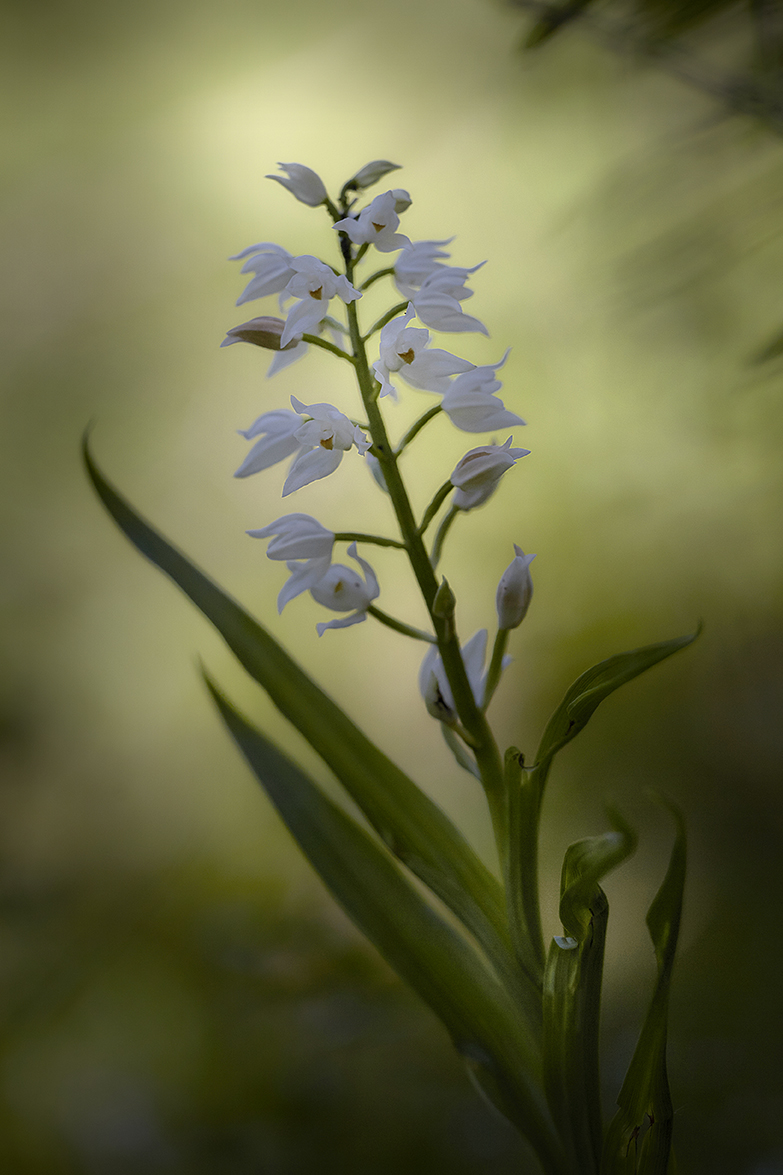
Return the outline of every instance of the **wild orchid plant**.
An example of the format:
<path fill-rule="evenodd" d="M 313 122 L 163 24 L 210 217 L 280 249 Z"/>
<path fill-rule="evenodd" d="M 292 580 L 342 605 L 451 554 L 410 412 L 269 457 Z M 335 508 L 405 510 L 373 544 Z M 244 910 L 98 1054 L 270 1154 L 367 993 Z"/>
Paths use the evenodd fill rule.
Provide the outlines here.
<path fill-rule="evenodd" d="M 339 617 L 317 624 L 318 634 L 374 619 L 426 645 L 419 682 L 424 701 L 460 768 L 470 772 L 485 791 L 497 847 L 500 878 L 484 864 L 446 814 L 366 736 L 246 611 L 147 524 L 103 478 L 85 445 L 88 472 L 105 506 L 138 549 L 172 577 L 218 629 L 240 661 L 327 764 L 372 827 L 369 833 L 234 708 L 208 678 L 209 688 L 226 725 L 300 846 L 333 894 L 385 958 L 440 1016 L 479 1088 L 527 1139 L 546 1175 L 663 1175 L 671 1170 L 672 1107 L 666 1073 L 667 1006 L 686 870 L 683 820 L 671 805 L 677 828 L 670 866 L 646 918 L 657 958 L 658 979 L 612 1122 L 603 1128 L 597 1038 L 608 904 L 599 881 L 633 851 L 637 837 L 618 812 L 609 811 L 610 832 L 572 844 L 563 860 L 560 911 L 563 933 L 544 943 L 538 891 L 538 831 L 545 783 L 556 753 L 576 736 L 609 693 L 694 640 L 688 636 L 615 655 L 588 670 L 572 685 L 547 725 L 531 765 L 514 746 L 502 756 L 486 715 L 504 669 L 509 633 L 523 622 L 532 598 L 531 556 L 518 547 L 496 590 L 497 632 L 486 672 L 487 630 L 459 644 L 454 591 L 436 572 L 446 536 L 460 514 L 482 506 L 528 450 L 492 441 L 468 450 L 417 518 L 406 488 L 401 461 L 429 421 L 442 412 L 463 433 L 482 434 L 524 425 L 500 400 L 497 373 L 508 358 L 478 366 L 430 343 L 430 331 L 487 333 L 483 323 L 463 311 L 472 269 L 447 265 L 449 240 L 411 241 L 397 230 L 411 197 L 402 189 L 388 190 L 357 211 L 357 198 L 397 167 L 375 160 L 348 179 L 334 203 L 318 175 L 298 163 L 282 164 L 277 180 L 305 205 L 324 208 L 332 221 L 328 242 L 340 268 L 311 255 L 294 256 L 277 244 L 257 243 L 235 256 L 252 276 L 238 303 L 279 295 L 282 317 L 257 317 L 230 330 L 223 346 L 243 341 L 274 352 L 270 376 L 317 346 L 351 369 L 358 385 L 357 420 L 328 404 L 300 402 L 263 413 L 242 435 L 253 443 L 235 476 L 245 478 L 293 456 L 282 490 L 283 497 L 336 471 L 353 449 L 367 466 L 395 515 L 399 538 L 332 530 L 305 513 L 288 513 L 249 533 L 268 542 L 267 556 L 286 563 L 288 574 L 277 601 L 280 610 L 305 591 Z M 377 607 L 381 585 L 359 546 L 395 547 L 408 559 L 432 626 L 425 632 Z M 395 444 L 389 439 L 383 401 L 398 398 L 402 383 L 440 397 Z M 370 287 L 390 278 L 401 296 L 375 323 L 361 326 L 359 302 Z M 346 543 L 354 567 L 333 561 L 337 543 Z M 382 267 L 365 275 L 361 267 L 381 253 Z M 433 541 L 426 536 L 440 515 Z"/>

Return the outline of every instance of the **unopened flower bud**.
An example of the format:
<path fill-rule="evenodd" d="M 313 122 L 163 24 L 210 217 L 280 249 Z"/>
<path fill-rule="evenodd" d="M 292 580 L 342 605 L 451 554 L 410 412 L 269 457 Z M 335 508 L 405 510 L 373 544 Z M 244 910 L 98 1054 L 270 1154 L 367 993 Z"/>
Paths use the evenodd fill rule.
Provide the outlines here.
<path fill-rule="evenodd" d="M 497 589 L 496 602 L 499 630 L 517 628 L 526 616 L 533 594 L 533 584 L 528 567 L 536 555 L 525 555 L 519 546 L 514 544 L 516 555 L 501 577 Z"/>
<path fill-rule="evenodd" d="M 514 465 L 517 459 L 530 453 L 527 449 L 511 448 L 511 436 L 502 446 L 490 445 L 478 447 L 469 451 L 458 463 L 451 475 L 450 479 L 456 490 L 453 501 L 455 506 L 466 511 L 483 504 L 494 492 L 503 474 Z"/>
<path fill-rule="evenodd" d="M 313 170 L 299 163 L 279 163 L 278 166 L 287 173 L 287 177 L 268 175 L 266 177 L 274 180 L 286 188 L 300 201 L 312 207 L 318 206 L 327 199 L 327 192 L 325 186 L 319 176 Z"/>
<path fill-rule="evenodd" d="M 392 189 L 391 194 L 394 199 L 394 204 L 395 212 L 399 215 L 408 209 L 412 205 L 412 200 L 409 193 L 403 189 Z"/>
<path fill-rule="evenodd" d="M 446 578 L 444 576 L 438 588 L 433 602 L 432 613 L 435 617 L 442 619 L 449 619 L 453 617 L 456 605 L 456 598 Z"/>
<path fill-rule="evenodd" d="M 274 317 L 263 316 L 252 319 L 233 328 L 228 331 L 226 337 L 220 345 L 225 347 L 237 342 L 242 341 L 253 344 L 272 351 L 289 350 L 297 345 L 296 340 L 291 341 L 281 348 L 280 342 L 285 324 L 284 320 Z"/>
<path fill-rule="evenodd" d="M 359 170 L 353 178 L 345 184 L 345 189 L 362 190 L 372 186 L 389 173 L 401 167 L 387 160 L 376 160 L 369 163 Z"/>

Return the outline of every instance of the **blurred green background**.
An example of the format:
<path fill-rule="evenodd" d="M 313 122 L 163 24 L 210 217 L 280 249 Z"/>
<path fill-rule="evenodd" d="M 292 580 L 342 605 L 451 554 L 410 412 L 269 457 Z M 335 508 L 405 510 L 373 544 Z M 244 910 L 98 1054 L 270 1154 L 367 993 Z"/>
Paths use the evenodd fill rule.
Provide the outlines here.
<path fill-rule="evenodd" d="M 247 446 L 234 432 L 290 396 L 352 404 L 343 369 L 320 353 L 265 383 L 266 356 L 252 347 L 217 348 L 225 330 L 273 303 L 234 308 L 242 279 L 225 257 L 260 239 L 319 254 L 331 247 L 327 220 L 263 178 L 280 158 L 312 165 L 333 191 L 364 162 L 384 156 L 405 165 L 395 177 L 415 198 L 402 227 L 413 239 L 454 235 L 453 264 L 487 261 L 469 308 L 493 333 L 440 340 L 477 362 L 493 362 L 511 345 L 503 396 L 530 424 L 517 437 L 532 450 L 486 508 L 460 520 L 442 566 L 457 590 L 463 635 L 494 620 L 494 587 L 516 543 L 535 552 L 536 596 L 493 711 L 501 740 L 531 750 L 548 714 L 577 673 L 610 653 L 707 626 L 698 644 L 614 696 L 562 758 L 552 780 L 544 834 L 547 930 L 556 933 L 556 881 L 566 844 L 604 829 L 603 802 L 612 798 L 642 830 L 641 850 L 607 885 L 612 908 L 604 1033 L 607 1107 L 618 1089 L 654 971 L 642 919 L 665 865 L 671 831 L 644 789 L 661 788 L 685 807 L 693 851 L 672 1015 L 671 1065 L 681 1171 L 707 1175 L 782 1173 L 780 970 L 783 551 L 780 543 L 783 370 L 749 361 L 783 323 L 782 142 L 750 122 L 725 118 L 710 97 L 616 57 L 569 29 L 541 55 L 518 54 L 525 18 L 488 0 L 348 0 L 333 10 L 312 0 L 105 3 L 63 0 L 2 7 L 4 425 L 2 430 L 4 651 L 0 876 L 0 1171 L 15 1175 L 503 1174 L 531 1169 L 512 1132 L 477 1100 L 441 1028 L 360 938 L 308 871 L 220 727 L 198 678 L 198 655 L 237 701 L 325 782 L 326 772 L 235 666 L 205 622 L 117 534 L 89 491 L 77 457 L 80 432 L 93 419 L 95 457 L 139 507 L 260 617 L 363 726 L 487 848 L 488 826 L 476 788 L 453 765 L 415 687 L 420 649 L 372 623 L 315 638 L 319 606 L 302 597 L 276 617 L 281 568 L 242 533 L 294 508 L 338 529 L 390 528 L 386 504 L 356 460 L 281 505 L 281 467 L 242 482 L 230 479 Z M 422 503 L 475 440 L 438 419 L 417 442 L 413 494 Z M 409 577 L 393 552 L 376 553 L 383 608 L 422 622 Z M 390 412 L 395 432 L 434 401 L 410 390 Z M 732 38 L 731 8 L 715 44 Z"/>

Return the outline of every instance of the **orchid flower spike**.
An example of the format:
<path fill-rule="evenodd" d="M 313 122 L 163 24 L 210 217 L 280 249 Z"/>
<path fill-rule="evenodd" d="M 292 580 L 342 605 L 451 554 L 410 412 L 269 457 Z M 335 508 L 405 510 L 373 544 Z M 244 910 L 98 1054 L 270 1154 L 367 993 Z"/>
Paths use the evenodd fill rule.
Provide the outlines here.
<path fill-rule="evenodd" d="M 456 491 L 453 498 L 454 505 L 461 510 L 467 511 L 483 504 L 494 492 L 503 474 L 515 464 L 516 460 L 529 454 L 529 450 L 511 447 L 512 436 L 502 446 L 492 445 L 478 447 L 469 451 L 458 463 L 451 475 L 450 480 Z"/>
<path fill-rule="evenodd" d="M 313 170 L 299 163 L 278 163 L 279 168 L 287 173 L 285 177 L 276 175 L 268 175 L 264 178 L 269 178 L 279 183 L 286 188 L 300 201 L 312 207 L 318 206 L 327 199 L 327 192 L 322 180 Z"/>
<path fill-rule="evenodd" d="M 366 620 L 368 606 L 381 594 L 377 578 L 370 564 L 358 555 L 355 541 L 348 548 L 348 555 L 357 562 L 364 573 L 364 578 L 351 568 L 341 564 L 333 564 L 321 579 L 310 588 L 311 595 L 319 604 L 338 612 L 352 612 L 349 616 L 327 622 L 318 623 L 316 627 L 319 637 L 328 629 L 348 627 Z"/>
<path fill-rule="evenodd" d="M 443 350 L 429 347 L 429 331 L 408 326 L 415 314 L 415 308 L 411 302 L 403 316 L 394 319 L 381 330 L 379 347 L 380 357 L 373 365 L 376 376 L 381 385 L 381 396 L 397 394 L 390 377 L 398 372 L 407 383 L 418 389 L 442 393 L 448 392 L 451 375 L 472 371 L 475 365 Z"/>
<path fill-rule="evenodd" d="M 496 371 L 505 364 L 509 354 L 508 349 L 501 361 L 495 364 L 476 367 L 471 371 L 458 375 L 451 383 L 442 400 L 442 408 L 456 427 L 467 432 L 483 432 L 526 424 L 523 419 L 506 409 L 501 399 L 494 394 L 503 386 L 496 376 Z"/>
<path fill-rule="evenodd" d="M 333 226 L 335 230 L 344 232 L 354 244 L 372 244 L 381 252 L 392 252 L 410 245 L 410 238 L 396 232 L 399 222 L 399 213 L 405 210 L 411 203 L 410 196 L 402 188 L 384 193 L 374 198 L 372 202 L 356 216 L 350 216 L 337 222 Z"/>
<path fill-rule="evenodd" d="M 515 557 L 502 575 L 497 588 L 496 603 L 499 630 L 508 630 L 518 627 L 524 619 L 531 603 L 533 592 L 533 585 L 529 569 L 530 564 L 535 557 L 535 553 L 526 555 L 518 545 L 514 544 Z"/>

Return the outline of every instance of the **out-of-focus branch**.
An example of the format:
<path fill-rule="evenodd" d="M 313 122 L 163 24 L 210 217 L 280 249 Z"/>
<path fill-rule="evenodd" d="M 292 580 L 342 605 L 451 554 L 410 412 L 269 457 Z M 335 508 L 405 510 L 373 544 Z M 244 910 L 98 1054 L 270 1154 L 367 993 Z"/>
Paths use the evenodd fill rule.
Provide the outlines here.
<path fill-rule="evenodd" d="M 748 13 L 755 35 L 755 58 L 746 71 L 730 72 L 717 69 L 700 59 L 674 36 L 665 36 L 639 11 L 619 17 L 595 12 L 590 5 L 591 0 L 578 0 L 557 4 L 534 0 L 508 0 L 512 6 L 533 16 L 535 21 L 524 42 L 525 48 L 535 48 L 549 39 L 567 24 L 578 24 L 585 32 L 616 53 L 652 63 L 678 79 L 712 96 L 732 113 L 757 119 L 778 134 L 783 135 L 783 6 L 779 0 L 749 0 Z"/>

